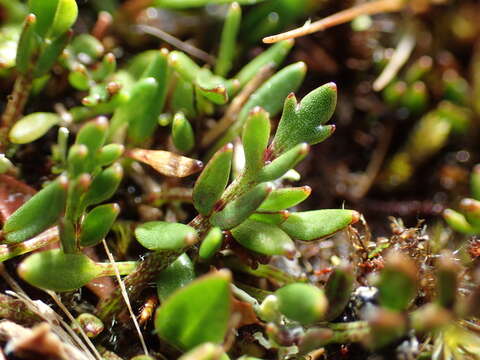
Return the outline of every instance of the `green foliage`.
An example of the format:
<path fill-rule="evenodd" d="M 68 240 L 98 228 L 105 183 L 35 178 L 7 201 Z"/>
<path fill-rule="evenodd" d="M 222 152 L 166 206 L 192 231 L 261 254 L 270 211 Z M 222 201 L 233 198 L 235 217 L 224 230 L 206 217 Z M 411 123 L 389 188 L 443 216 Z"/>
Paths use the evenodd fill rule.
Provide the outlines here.
<path fill-rule="evenodd" d="M 115 273 L 110 263 L 96 263 L 87 256 L 79 253 L 75 254 L 68 254 L 59 249 L 54 249 L 36 253 L 28 257 L 19 265 L 18 272 L 19 276 L 30 284 L 44 289 L 61 292 L 69 291 L 77 289 L 85 285 L 97 277 L 106 276 L 111 276 Z M 118 263 L 117 266 L 121 274 L 130 273 L 135 266 L 135 263 Z"/>
<path fill-rule="evenodd" d="M 37 22 L 35 28 L 37 34 L 42 37 L 49 38 L 55 38 L 65 33 L 75 22 L 78 14 L 78 10 L 76 2 L 73 0 L 30 0 L 29 3 L 30 10 L 37 16 Z"/>
<path fill-rule="evenodd" d="M 333 133 L 335 128 L 331 126 L 323 126 L 332 116 L 336 106 L 337 90 L 335 83 L 330 83 L 322 86 L 306 95 L 299 104 L 292 93 L 285 101 L 284 110 L 274 139 L 272 143 L 272 150 L 275 154 L 279 155 L 289 150 L 298 144 L 304 142 L 311 144 L 315 144 L 324 140 Z"/>
<path fill-rule="evenodd" d="M 246 220 L 240 225 L 231 230 L 232 234 L 236 241 L 246 248 L 255 252 L 265 255 L 278 255 L 291 256 L 295 251 L 294 243 L 286 233 L 276 226 L 265 222 L 250 220 Z"/>
<path fill-rule="evenodd" d="M 235 2 L 230 5 L 225 21 L 221 37 L 219 53 L 215 69 L 215 73 L 220 76 L 226 76 L 233 66 L 233 59 L 235 58 L 236 50 L 236 42 L 241 20 L 241 8 L 237 2 Z"/>
<path fill-rule="evenodd" d="M 307 199 L 311 192 L 311 188 L 308 186 L 302 186 L 304 187 L 290 188 L 282 188 L 272 191 L 266 199 L 261 205 L 258 209 L 258 211 L 269 212 L 274 212 L 279 211 L 296 206 L 302 202 Z"/>
<path fill-rule="evenodd" d="M 120 211 L 118 204 L 104 204 L 96 207 L 86 214 L 85 218 L 82 225 L 81 233 L 79 238 L 80 246 L 84 247 L 95 246 L 106 236 L 117 217 Z"/>
<path fill-rule="evenodd" d="M 205 342 L 222 343 L 228 328 L 228 323 L 231 305 L 230 295 L 230 286 L 231 276 L 229 272 L 224 269 L 215 273 L 199 278 L 184 288 L 179 290 L 171 295 L 158 310 L 155 317 L 155 327 L 158 335 L 183 350 L 189 350 Z M 204 326 L 207 321 L 209 326 Z"/>
<path fill-rule="evenodd" d="M 208 260 L 208 259 L 212 258 L 222 245 L 223 241 L 223 234 L 221 229 L 217 227 L 213 227 L 207 234 L 203 240 L 199 249 L 199 257 L 204 260 Z"/>
<path fill-rule="evenodd" d="M 81 254 L 66 254 L 59 250 L 50 250 L 31 255 L 20 264 L 18 271 L 20 277 L 31 284 L 38 287 L 55 291 L 70 291 L 82 287 L 99 275 L 99 270 L 93 261 L 85 255 Z"/>
<path fill-rule="evenodd" d="M 172 294 L 177 290 L 187 285 L 195 279 L 194 265 L 186 253 L 177 258 L 171 265 L 157 275 L 156 279 L 155 279 L 158 297 L 163 302 Z"/>
<path fill-rule="evenodd" d="M 153 284 L 160 301 L 155 317 L 155 333 L 165 342 L 183 352 L 180 359 L 228 359 L 229 332 L 244 321 L 262 330 L 252 335 L 260 344 L 291 358 L 301 345 L 308 326 L 317 323 L 321 327 L 342 314 L 350 301 L 354 280 L 351 267 L 335 266 L 324 288 L 305 283 L 307 278 L 268 263 L 271 257 L 281 264 L 286 258 L 296 264 L 305 250 L 294 241 L 316 241 L 331 236 L 360 220 L 357 211 L 342 209 L 296 211 L 311 194 L 310 186 L 290 185 L 295 167 L 309 154 L 310 146 L 326 140 L 336 128 L 327 124 L 336 108 L 337 88 L 332 82 L 316 88 L 298 101 L 294 94 L 303 82 L 308 67 L 301 61 L 277 70 L 295 45 L 290 39 L 271 46 L 242 67 L 241 60 L 255 53 L 246 47 L 248 39 L 303 14 L 314 5 L 303 1 L 155 0 L 153 6 L 180 10 L 224 3 L 225 20 L 215 66 L 205 65 L 181 50 L 148 50 L 128 60 L 131 51 L 122 51 L 123 42 L 111 42 L 119 28 L 105 36 L 97 30 L 72 37 L 71 27 L 77 16 L 77 6 L 69 0 L 31 1 L 31 11 L 22 28 L 16 23 L 19 38 L 16 65 L 21 81 L 35 82 L 34 93 L 43 96 L 43 90 L 59 84 L 71 94 L 68 109 L 58 105 L 53 112 L 34 112 L 12 122 L 7 134 L 12 143 L 51 146 L 52 173 L 60 176 L 31 198 L 8 218 L 1 231 L 0 259 L 8 259 L 60 241 L 60 249 L 38 252 L 24 258 L 18 269 L 19 276 L 34 287 L 61 292 L 77 290 L 95 279 L 120 272 L 132 305 L 138 305 Z M 381 311 L 406 309 L 392 300 L 390 284 L 406 286 L 400 270 L 388 267 L 380 274 Z M 118 288 L 99 302 L 97 315 L 107 322 L 122 318 L 123 304 Z M 117 240 L 110 249 L 116 258 L 138 257 L 139 261 L 107 263 L 93 261 L 86 249 L 112 240 L 111 229 Z M 439 275 L 438 305 L 452 310 L 458 304 L 445 294 L 459 285 L 451 281 L 448 269 Z M 274 24 L 270 16 L 245 39 L 241 5 L 263 3 L 246 10 L 247 23 L 254 24 L 265 11 L 278 11 L 279 22 Z M 465 116 L 449 105 L 438 109 L 456 131 L 465 130 Z M 16 174 L 17 168 L 6 160 L 0 173 Z M 121 25 L 127 20 L 122 6 L 114 20 Z M 410 95 L 410 108 L 420 104 L 418 92 Z M 60 126 L 56 144 L 48 133 L 54 126 Z M 131 243 L 135 239 L 151 253 L 139 257 L 141 248 Z M 7 148 L 15 163 L 17 146 Z M 321 331 L 322 345 L 333 340 Z M 317 269 L 308 269 L 308 276 L 315 277 Z M 258 281 L 268 281 L 268 287 L 258 287 Z M 204 168 L 199 158 L 205 155 L 208 160 Z M 201 171 L 198 177 L 180 180 Z M 48 74 L 55 65 L 55 77 Z M 366 320 L 371 328 L 379 324 Z M 205 133 L 211 142 L 203 143 Z M 409 294 L 409 304 L 416 294 Z"/>
<path fill-rule="evenodd" d="M 178 223 L 170 223 L 159 221 L 154 222 L 148 222 L 143 224 L 136 228 L 135 235 L 140 244 L 146 248 L 154 251 L 165 250 L 174 250 L 181 249 L 195 242 L 197 237 L 195 229 L 186 225 Z"/>
<path fill-rule="evenodd" d="M 60 122 L 60 118 L 57 114 L 51 113 L 32 113 L 22 118 L 14 125 L 10 131 L 9 136 L 10 141 L 15 144 L 24 144 L 32 142 L 43 136 L 47 132 L 54 126 Z"/>
<path fill-rule="evenodd" d="M 293 284 L 290 284 L 281 288 L 275 292 L 275 295 L 278 299 L 278 310 L 287 317 L 303 324 L 310 324 L 321 320 L 325 314 L 328 306 L 327 298 L 322 290 L 310 284 L 297 283 Z"/>
<path fill-rule="evenodd" d="M 195 146 L 195 142 L 194 133 L 191 125 L 183 113 L 180 112 L 174 115 L 172 126 L 172 139 L 175 146 L 179 151 L 184 152 L 189 152 Z"/>
<path fill-rule="evenodd" d="M 202 172 L 195 184 L 193 191 L 193 199 L 195 207 L 200 214 L 206 215 L 211 212 L 215 204 L 220 198 L 225 189 L 230 176 L 231 165 L 233 156 L 233 146 L 229 144 L 218 151 L 208 163 Z"/>
<path fill-rule="evenodd" d="M 415 266 L 411 259 L 400 253 L 393 252 L 386 259 L 386 265 L 381 274 L 378 286 L 379 290 L 379 300 L 381 305 L 386 308 L 393 311 L 401 311 L 406 310 L 416 296 L 417 288 L 417 276 Z M 402 288 L 401 292 L 397 291 Z"/>
<path fill-rule="evenodd" d="M 212 215 L 211 220 L 212 225 L 220 227 L 223 230 L 228 230 L 240 224 L 250 216 L 259 206 L 265 199 L 272 190 L 272 185 L 265 183 L 264 184 L 260 184 L 227 204 L 223 209 L 217 211 Z"/>
<path fill-rule="evenodd" d="M 323 238 L 329 236 L 351 224 L 357 222 L 359 218 L 359 214 L 355 211 L 351 210 L 338 210 L 331 209 L 327 210 L 321 210 L 302 212 L 291 214 L 285 222 L 281 224 L 281 228 L 291 236 L 294 238 L 305 241 L 310 241 Z"/>
<path fill-rule="evenodd" d="M 3 228 L 3 232 L 6 242 L 11 243 L 16 243 L 24 241 L 38 234 L 54 224 L 65 209 L 65 200 L 67 195 L 68 181 L 65 176 L 61 176 L 36 194 L 27 202 L 11 215 L 8 219 Z"/>

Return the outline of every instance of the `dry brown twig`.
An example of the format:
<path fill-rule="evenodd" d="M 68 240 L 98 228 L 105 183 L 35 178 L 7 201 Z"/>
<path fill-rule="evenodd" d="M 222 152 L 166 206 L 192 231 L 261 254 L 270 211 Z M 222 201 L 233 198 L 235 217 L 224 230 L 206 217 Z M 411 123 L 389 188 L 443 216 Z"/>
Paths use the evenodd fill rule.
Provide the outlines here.
<path fill-rule="evenodd" d="M 283 40 L 298 38 L 315 32 L 322 31 L 331 27 L 348 22 L 362 15 L 371 15 L 388 12 L 396 12 L 405 8 L 407 1 L 403 0 L 378 0 L 354 6 L 348 9 L 344 10 L 312 23 L 308 22 L 303 26 L 293 30 L 267 37 L 263 39 L 263 43 L 274 43 Z"/>

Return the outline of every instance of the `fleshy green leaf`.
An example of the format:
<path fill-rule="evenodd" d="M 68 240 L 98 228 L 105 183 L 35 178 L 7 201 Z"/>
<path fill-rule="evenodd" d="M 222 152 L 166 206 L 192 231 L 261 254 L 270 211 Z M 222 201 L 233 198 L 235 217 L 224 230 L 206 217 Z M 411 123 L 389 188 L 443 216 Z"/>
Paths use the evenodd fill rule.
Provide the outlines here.
<path fill-rule="evenodd" d="M 222 105 L 228 102 L 228 96 L 227 89 L 222 78 L 214 75 L 207 68 L 202 68 L 197 74 L 195 82 L 197 85 L 201 94 L 207 99 L 215 104 Z"/>
<path fill-rule="evenodd" d="M 417 270 L 416 265 L 410 257 L 399 252 L 390 252 L 385 259 L 385 267 L 382 269 L 379 282 L 377 286 L 379 290 L 379 301 L 382 307 L 395 311 L 405 311 L 417 294 Z"/>
<path fill-rule="evenodd" d="M 109 133 L 109 138 L 114 139 L 128 126 L 136 121 L 140 122 L 144 119 L 149 119 L 150 116 L 149 111 L 149 105 L 156 101 L 155 99 L 158 89 L 158 83 L 153 77 L 149 77 L 137 81 L 131 90 L 129 100 L 124 104 L 116 109 L 112 118 Z M 139 124 L 133 126 L 141 128 Z"/>
<path fill-rule="evenodd" d="M 100 203 L 110 198 L 116 191 L 122 179 L 123 175 L 123 169 L 121 165 L 117 163 L 115 163 L 104 170 L 96 176 L 93 180 L 83 200 L 83 208 L 91 205 Z"/>
<path fill-rule="evenodd" d="M 88 160 L 85 166 L 86 171 L 92 171 L 96 165 L 95 162 L 98 153 L 101 148 L 106 140 L 108 128 L 108 120 L 104 117 L 99 117 L 92 121 L 87 123 L 82 127 L 77 135 L 75 145 L 85 145 L 88 150 Z"/>
<path fill-rule="evenodd" d="M 118 204 L 104 204 L 96 207 L 87 214 L 82 224 L 80 236 L 80 246 L 87 247 L 96 245 L 106 236 L 117 217 L 120 211 Z"/>
<path fill-rule="evenodd" d="M 269 64 L 276 66 L 280 65 L 289 53 L 292 48 L 294 44 L 294 40 L 285 40 L 287 41 L 282 41 L 272 46 L 261 54 L 255 57 L 251 62 L 244 66 L 238 74 L 234 78 L 238 79 L 241 88 L 249 81 L 265 66 Z"/>
<path fill-rule="evenodd" d="M 188 152 L 194 147 L 195 143 L 195 138 L 192 126 L 186 118 L 182 112 L 175 114 L 172 125 L 172 140 L 174 144 L 177 149 L 183 152 Z"/>
<path fill-rule="evenodd" d="M 274 154 L 279 155 L 301 143 L 315 144 L 321 142 L 333 133 L 334 127 L 329 127 L 323 126 L 332 116 L 336 107 L 337 95 L 337 89 L 335 83 L 328 83 L 314 90 L 305 96 L 299 104 L 293 94 L 290 94 L 285 101 L 283 114 L 273 141 L 271 147 Z"/>
<path fill-rule="evenodd" d="M 264 166 L 264 154 L 268 144 L 270 133 L 270 121 L 268 113 L 260 107 L 256 107 L 251 112 L 245 124 L 242 139 L 245 155 L 245 162 L 246 160 L 245 169 L 246 173 L 256 173 Z"/>
<path fill-rule="evenodd" d="M 64 33 L 75 23 L 78 13 L 78 8 L 75 0 L 30 0 L 29 3 L 30 11 L 34 13 L 37 17 L 36 32 L 41 36 L 54 38 Z"/>
<path fill-rule="evenodd" d="M 221 146 L 229 142 L 233 141 L 236 136 L 240 133 L 251 110 L 258 106 L 260 106 L 269 113 L 271 117 L 275 116 L 282 108 L 285 97 L 290 93 L 297 90 L 304 78 L 306 73 L 306 65 L 302 62 L 298 62 L 284 68 L 267 80 L 259 89 L 252 94 L 247 102 L 242 108 L 235 123 L 229 129 L 225 134 L 215 145 L 214 149 L 217 149 Z"/>
<path fill-rule="evenodd" d="M 476 230 L 467 220 L 464 215 L 454 210 L 450 209 L 446 209 L 443 213 L 443 217 L 450 227 L 455 230 L 461 233 L 468 234 L 475 234 Z"/>
<path fill-rule="evenodd" d="M 155 89 L 151 93 L 145 92 L 143 94 L 145 98 L 141 108 L 136 108 L 136 114 L 131 114 L 129 121 L 128 137 L 132 140 L 134 144 L 142 144 L 154 134 L 155 129 L 158 124 L 158 117 L 162 111 L 164 106 L 167 92 L 169 76 L 168 65 L 168 57 L 169 53 L 165 48 L 156 53 L 155 57 L 147 68 L 142 76 L 145 79 L 154 79 L 156 83 Z"/>
<path fill-rule="evenodd" d="M 120 158 L 124 151 L 124 146 L 120 144 L 109 144 L 101 148 L 97 154 L 96 161 L 97 165 L 102 166 L 106 166 L 110 165 L 114 162 Z"/>
<path fill-rule="evenodd" d="M 99 275 L 100 270 L 90 258 L 82 254 L 65 254 L 59 249 L 55 249 L 36 253 L 26 258 L 18 267 L 18 273 L 21 278 L 34 286 L 45 289 L 62 292 L 74 290 L 85 285 Z"/>
<path fill-rule="evenodd" d="M 310 324 L 322 319 L 327 309 L 328 302 L 322 290 L 313 285 L 301 283 L 295 283 L 284 286 L 274 293 L 278 300 L 278 307 L 280 312 L 290 319 L 305 324 Z"/>
<path fill-rule="evenodd" d="M 9 138 L 12 143 L 19 144 L 24 144 L 32 142 L 38 139 L 44 135 L 54 126 L 60 122 L 60 117 L 54 113 L 47 113 L 39 112 L 30 114 L 17 121 L 10 131 Z"/>
<path fill-rule="evenodd" d="M 249 191 L 225 205 L 225 207 L 211 216 L 210 220 L 213 225 L 219 227 L 224 230 L 227 230 L 239 225 L 251 215 L 265 199 L 272 190 L 272 185 L 268 183 L 264 183 L 259 185 L 258 185 Z"/>
<path fill-rule="evenodd" d="M 73 31 L 68 31 L 63 34 L 53 40 L 53 41 L 43 48 L 43 50 L 35 65 L 34 77 L 38 78 L 43 76 L 47 74 L 56 62 L 59 57 L 69 42 L 73 35 Z"/>
<path fill-rule="evenodd" d="M 233 145 L 228 144 L 218 151 L 207 164 L 195 184 L 193 191 L 193 199 L 194 205 L 198 212 L 203 215 L 207 215 L 211 212 L 215 204 L 220 198 L 228 182 L 230 175 L 233 153 Z"/>
<path fill-rule="evenodd" d="M 299 204 L 305 200 L 309 196 L 311 192 L 311 188 L 308 186 L 302 186 L 304 187 L 284 188 L 275 190 L 271 192 L 267 198 L 258 209 L 258 211 L 269 212 L 274 212 L 279 211 L 290 208 Z"/>
<path fill-rule="evenodd" d="M 191 227 L 190 226 L 178 223 L 171 223 L 159 221 L 150 222 L 144 223 L 135 229 L 135 235 L 140 244 L 146 248 L 154 251 L 165 250 L 175 250 L 184 248 L 185 246 L 193 244 L 197 239 L 197 235 L 196 230 Z"/>
<path fill-rule="evenodd" d="M 472 196 L 475 199 L 480 201 L 480 165 L 476 165 L 472 171 L 470 180 L 470 184 Z"/>
<path fill-rule="evenodd" d="M 199 257 L 204 260 L 207 260 L 213 257 L 220 248 L 223 242 L 223 234 L 220 228 L 214 227 L 207 234 L 203 240 L 199 249 Z"/>
<path fill-rule="evenodd" d="M 350 300 L 354 282 L 354 275 L 351 266 L 342 263 L 341 265 L 334 268 L 328 279 L 328 280 L 325 286 L 325 294 L 328 300 L 329 306 L 328 310 L 325 316 L 326 320 L 333 320 L 341 315 Z"/>
<path fill-rule="evenodd" d="M 40 42 L 40 40 L 35 32 L 36 18 L 35 14 L 31 14 L 26 17 L 17 47 L 15 64 L 18 71 L 23 74 L 26 74 L 30 67 L 32 58 L 36 50 L 38 50 L 38 46 Z"/>
<path fill-rule="evenodd" d="M 287 234 L 275 225 L 274 225 L 248 219 L 240 225 L 232 229 L 231 232 L 236 241 L 246 248 L 255 252 L 268 256 L 277 255 L 292 256 L 296 250 L 293 242 Z"/>
<path fill-rule="evenodd" d="M 270 163 L 264 166 L 259 173 L 258 178 L 261 181 L 272 181 L 277 179 L 283 176 L 288 171 L 292 169 L 300 162 L 305 158 L 309 151 L 309 146 L 305 143 L 301 143 L 296 146 L 288 151 L 281 155 Z"/>
<path fill-rule="evenodd" d="M 83 55 L 83 56 L 87 55 L 92 61 L 98 59 L 103 54 L 105 50 L 103 44 L 97 38 L 92 35 L 84 33 L 85 34 L 80 34 L 74 38 L 69 49 L 73 50 L 76 56 Z"/>
<path fill-rule="evenodd" d="M 157 293 L 159 298 L 163 303 L 169 296 L 177 290 L 186 286 L 195 279 L 195 273 L 193 264 L 187 254 L 184 254 L 179 257 L 169 266 L 158 274 L 155 281 L 157 289 Z"/>
<path fill-rule="evenodd" d="M 301 212 L 291 214 L 285 222 L 279 226 L 292 237 L 299 240 L 308 241 L 320 239 L 331 235 L 358 221 L 359 219 L 359 214 L 355 211 L 351 210 L 330 209 L 320 210 Z"/>
<path fill-rule="evenodd" d="M 241 8 L 237 2 L 234 2 L 230 7 L 227 13 L 221 37 L 219 52 L 215 68 L 215 74 L 222 76 L 226 76 L 233 66 L 233 61 L 235 57 L 236 49 L 236 42 L 241 20 Z"/>
<path fill-rule="evenodd" d="M 205 342 L 222 343 L 226 334 L 230 315 L 231 301 L 230 287 L 231 275 L 227 270 L 222 270 L 202 277 L 171 295 L 163 304 L 156 313 L 155 326 L 158 335 L 165 340 L 183 350 L 189 350 Z"/>
<path fill-rule="evenodd" d="M 57 222 L 59 217 L 64 210 L 68 184 L 66 177 L 60 176 L 59 178 L 41 190 L 12 214 L 7 220 L 3 228 L 3 234 L 7 243 L 17 243 L 28 239 L 40 233 Z"/>

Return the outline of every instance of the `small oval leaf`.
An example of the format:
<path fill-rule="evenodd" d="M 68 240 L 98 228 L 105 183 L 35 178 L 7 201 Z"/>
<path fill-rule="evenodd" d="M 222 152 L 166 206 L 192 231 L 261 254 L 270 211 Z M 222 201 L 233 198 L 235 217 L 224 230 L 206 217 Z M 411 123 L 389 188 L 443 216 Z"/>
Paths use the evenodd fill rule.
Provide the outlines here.
<path fill-rule="evenodd" d="M 231 276 L 229 271 L 223 270 L 202 277 L 171 295 L 163 304 L 156 313 L 155 326 L 158 335 L 165 340 L 183 350 L 189 350 L 203 343 L 210 342 L 218 344 L 222 343 L 227 332 L 231 306 L 231 297 L 230 288 Z"/>
<path fill-rule="evenodd" d="M 44 289 L 61 292 L 75 290 L 85 285 L 96 277 L 100 273 L 99 269 L 93 261 L 85 255 L 81 254 L 65 254 L 61 249 L 55 249 L 36 253 L 26 258 L 18 267 L 18 273 L 21 278 L 34 286 Z"/>
<path fill-rule="evenodd" d="M 180 256 L 169 266 L 158 274 L 155 280 L 159 299 L 163 302 L 173 293 L 177 290 L 187 285 L 196 278 L 193 264 L 188 255 L 184 253 Z"/>
<path fill-rule="evenodd" d="M 231 230 L 231 232 L 236 241 L 246 248 L 253 251 L 267 256 L 278 255 L 282 255 L 290 257 L 295 253 L 295 246 L 293 242 L 287 234 L 275 225 L 265 223 L 248 219 L 242 223 L 242 224 Z"/>
<path fill-rule="evenodd" d="M 301 212 L 291 214 L 285 222 L 279 226 L 292 237 L 299 240 L 306 241 L 310 241 L 320 239 L 331 235 L 358 221 L 360 216 L 357 212 L 352 210 L 332 209 L 327 209 L 323 210 L 320 210 Z"/>
<path fill-rule="evenodd" d="M 310 324 L 322 319 L 328 307 L 328 302 L 322 290 L 313 285 L 302 283 L 294 283 L 285 286 L 276 291 L 275 294 L 278 300 L 278 307 L 280 312 L 290 319 L 305 324 Z"/>
<path fill-rule="evenodd" d="M 160 221 L 155 221 L 142 224 L 135 229 L 135 235 L 140 244 L 146 248 L 154 251 L 165 250 L 177 250 L 192 244 L 197 240 L 197 233 L 195 229 L 187 225 L 176 223 L 171 223 Z"/>
<path fill-rule="evenodd" d="M 60 117 L 54 113 L 45 113 L 39 112 L 30 114 L 24 117 L 17 122 L 15 124 L 9 132 L 9 138 L 12 143 L 17 144 L 24 144 L 32 142 L 38 139 L 44 135 L 54 126 L 60 122 Z"/>
<path fill-rule="evenodd" d="M 120 211 L 118 204 L 104 204 L 96 207 L 87 214 L 81 226 L 80 241 L 80 246 L 87 247 L 96 245 L 106 236 L 117 217 Z"/>

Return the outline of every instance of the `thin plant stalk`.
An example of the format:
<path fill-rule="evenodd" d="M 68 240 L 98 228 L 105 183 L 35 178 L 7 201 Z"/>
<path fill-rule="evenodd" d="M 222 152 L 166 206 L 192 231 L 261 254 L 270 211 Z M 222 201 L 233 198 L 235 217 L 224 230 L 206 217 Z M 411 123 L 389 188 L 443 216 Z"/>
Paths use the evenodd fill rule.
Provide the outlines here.
<path fill-rule="evenodd" d="M 32 85 L 32 79 L 29 75 L 19 74 L 15 82 L 12 94 L 8 98 L 7 104 L 0 123 L 0 151 L 4 151 L 8 142 L 8 132 L 15 122 L 15 121 L 19 119 L 22 114 L 29 96 Z"/>
<path fill-rule="evenodd" d="M 351 21 L 352 20 L 361 15 L 371 15 L 388 12 L 394 12 L 402 10 L 406 5 L 406 0 L 379 0 L 365 3 L 339 12 L 312 23 L 307 23 L 301 27 L 290 31 L 263 38 L 263 43 L 274 43 L 283 40 L 298 38 L 315 32 L 322 31 L 328 28 Z"/>

